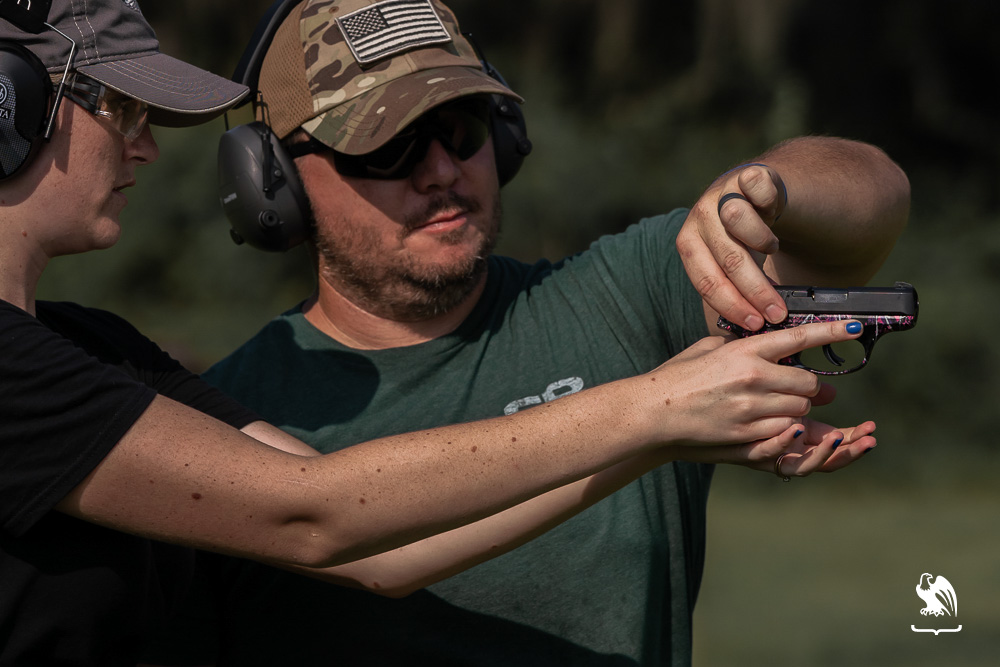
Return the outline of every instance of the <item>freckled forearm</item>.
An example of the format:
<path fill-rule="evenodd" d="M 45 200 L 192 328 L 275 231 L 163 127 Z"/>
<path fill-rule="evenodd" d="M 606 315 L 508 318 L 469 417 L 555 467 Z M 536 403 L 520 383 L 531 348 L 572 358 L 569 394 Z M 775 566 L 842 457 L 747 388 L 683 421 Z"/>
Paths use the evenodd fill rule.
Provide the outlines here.
<path fill-rule="evenodd" d="M 639 408 L 624 407 L 623 385 L 610 389 L 604 386 L 505 418 L 386 438 L 312 460 L 319 465 L 330 465 L 353 471 L 358 493 L 346 496 L 339 528 L 348 533 L 346 541 L 381 550 L 393 548 L 489 515 L 541 493 L 590 475 L 655 445 L 650 426 L 643 423 L 654 410 L 637 396 L 630 404 Z M 345 555 L 348 560 L 362 557 L 353 549 Z"/>

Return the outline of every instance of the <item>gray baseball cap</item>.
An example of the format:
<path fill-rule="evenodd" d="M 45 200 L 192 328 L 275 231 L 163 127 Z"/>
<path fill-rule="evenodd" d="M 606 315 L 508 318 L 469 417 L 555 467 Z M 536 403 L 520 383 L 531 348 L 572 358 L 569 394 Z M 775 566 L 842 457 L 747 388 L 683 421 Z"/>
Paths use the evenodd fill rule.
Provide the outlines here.
<path fill-rule="evenodd" d="M 248 93 L 246 87 L 161 53 L 154 31 L 143 16 L 136 0 L 52 0 L 47 22 L 76 43 L 76 52 L 71 68 L 119 92 L 147 103 L 150 107 L 149 117 L 152 124 L 174 127 L 195 125 L 219 116 Z M 16 42 L 36 54 L 50 73 L 62 73 L 70 55 L 71 43 L 56 31 L 46 28 L 35 33 L 23 30 L 0 18 L 0 39 Z"/>

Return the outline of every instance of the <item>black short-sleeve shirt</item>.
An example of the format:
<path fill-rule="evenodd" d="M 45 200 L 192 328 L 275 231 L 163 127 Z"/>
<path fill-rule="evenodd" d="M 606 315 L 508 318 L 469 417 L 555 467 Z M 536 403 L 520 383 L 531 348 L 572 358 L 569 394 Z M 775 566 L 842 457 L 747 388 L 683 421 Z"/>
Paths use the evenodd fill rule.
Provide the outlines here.
<path fill-rule="evenodd" d="M 134 665 L 142 638 L 161 621 L 190 579 L 194 555 L 190 550 L 115 532 L 53 511 L 54 506 L 95 468 L 159 393 L 240 428 L 259 418 L 185 369 L 125 321 L 109 313 L 68 303 L 37 303 L 37 318 L 0 300 L 0 664 Z"/>

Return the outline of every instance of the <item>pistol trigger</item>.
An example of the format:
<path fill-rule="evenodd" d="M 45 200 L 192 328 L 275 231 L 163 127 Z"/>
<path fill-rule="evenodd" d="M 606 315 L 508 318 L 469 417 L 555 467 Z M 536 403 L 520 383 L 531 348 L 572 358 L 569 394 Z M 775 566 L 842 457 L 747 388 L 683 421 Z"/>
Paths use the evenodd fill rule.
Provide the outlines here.
<path fill-rule="evenodd" d="M 874 346 L 878 338 L 878 334 L 877 327 L 870 331 L 866 326 L 865 332 L 859 339 L 862 343 L 864 347 L 866 360 L 871 354 L 874 348 Z"/>
<path fill-rule="evenodd" d="M 822 351 L 829 362 L 838 367 L 844 365 L 845 359 L 836 354 L 833 350 L 830 344 L 822 346 Z"/>

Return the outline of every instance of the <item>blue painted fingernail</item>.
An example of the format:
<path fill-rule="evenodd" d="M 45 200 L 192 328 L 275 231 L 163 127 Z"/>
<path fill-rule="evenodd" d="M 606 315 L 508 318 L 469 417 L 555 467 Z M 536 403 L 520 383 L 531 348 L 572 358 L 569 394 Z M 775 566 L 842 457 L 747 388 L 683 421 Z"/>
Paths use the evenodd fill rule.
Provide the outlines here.
<path fill-rule="evenodd" d="M 853 334 L 857 334 L 861 332 L 863 327 L 861 323 L 857 322 L 852 322 L 847 325 L 846 329 L 848 333 Z"/>
<path fill-rule="evenodd" d="M 834 442 L 833 447 L 835 449 L 839 447 L 842 443 L 843 442 L 843 438 L 839 438 L 841 439 L 838 439 Z"/>
<path fill-rule="evenodd" d="M 795 439 L 799 437 L 803 434 L 803 431 L 801 430 L 797 430 L 793 436 L 793 439 Z"/>

